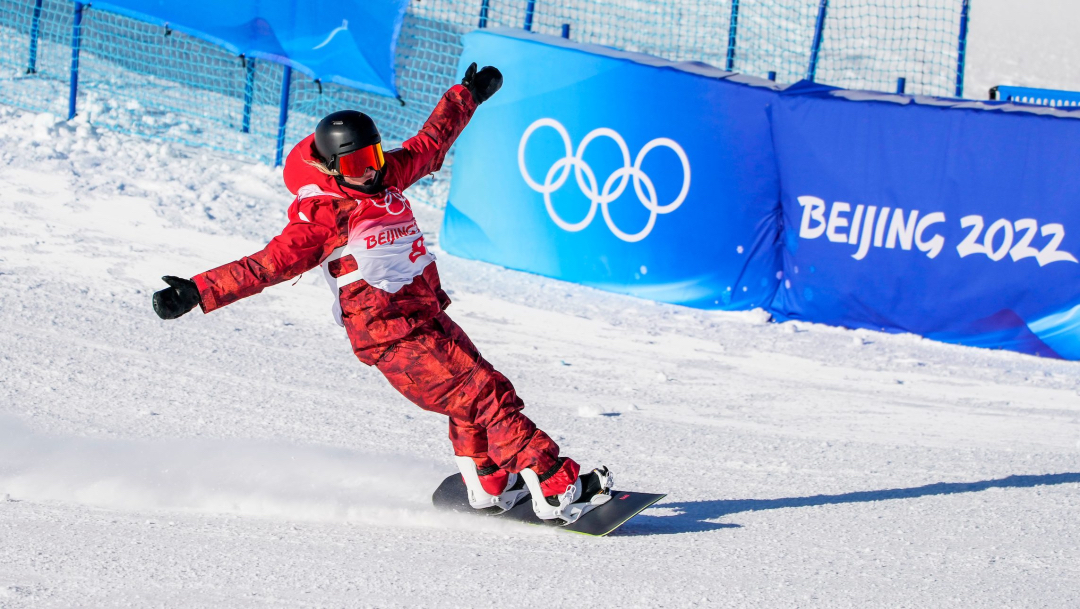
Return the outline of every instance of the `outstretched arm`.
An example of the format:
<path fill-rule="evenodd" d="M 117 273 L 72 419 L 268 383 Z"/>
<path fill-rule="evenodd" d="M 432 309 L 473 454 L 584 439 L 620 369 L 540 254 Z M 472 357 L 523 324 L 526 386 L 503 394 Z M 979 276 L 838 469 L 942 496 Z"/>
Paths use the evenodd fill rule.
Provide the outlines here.
<path fill-rule="evenodd" d="M 192 277 L 199 291 L 201 309 L 206 313 L 260 292 L 267 287 L 289 280 L 318 265 L 329 252 L 326 248 L 333 237 L 330 229 L 318 224 L 300 221 L 291 223 L 261 251 Z"/>
<path fill-rule="evenodd" d="M 394 171 L 388 178 L 388 184 L 403 190 L 425 176 L 439 170 L 449 149 L 471 118 L 480 102 L 485 101 L 501 87 L 503 77 L 496 68 L 488 66 L 477 72 L 475 62 L 469 68 L 461 84 L 451 87 L 442 97 L 418 134 L 404 142 L 402 148 L 388 152 L 389 162 L 394 164 Z"/>
<path fill-rule="evenodd" d="M 164 319 L 173 319 L 187 313 L 197 304 L 207 313 L 243 298 L 259 293 L 265 288 L 290 279 L 318 265 L 337 244 L 339 234 L 329 226 L 334 225 L 333 210 L 326 206 L 317 206 L 312 199 L 305 199 L 303 213 L 299 209 L 300 200 L 289 209 L 290 222 L 281 233 L 259 252 L 197 275 L 190 280 L 171 277 L 165 280 L 171 287 L 154 294 L 154 309 Z"/>

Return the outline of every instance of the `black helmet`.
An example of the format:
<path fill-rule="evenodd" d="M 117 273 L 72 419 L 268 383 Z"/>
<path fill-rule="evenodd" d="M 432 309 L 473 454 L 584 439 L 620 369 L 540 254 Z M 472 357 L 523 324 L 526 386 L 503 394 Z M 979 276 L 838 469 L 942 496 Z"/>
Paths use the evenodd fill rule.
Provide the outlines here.
<path fill-rule="evenodd" d="M 314 136 L 316 149 L 325 162 L 328 168 L 336 172 L 334 177 L 339 186 L 356 190 L 368 194 L 375 194 L 383 190 L 383 177 L 386 171 L 381 144 L 381 137 L 372 119 L 365 114 L 354 110 L 345 110 L 332 113 L 321 120 L 317 126 Z M 361 172 L 368 165 L 376 170 L 375 177 L 363 185 L 346 182 L 344 175 L 359 175 L 349 173 L 350 170 Z M 340 161 L 345 156 L 359 164 L 355 167 L 343 167 Z"/>
<path fill-rule="evenodd" d="M 336 169 L 336 161 L 338 157 L 365 147 L 381 143 L 381 137 L 373 120 L 366 114 L 353 110 L 343 110 L 328 115 L 319 122 L 315 131 L 315 147 L 331 169 Z"/>

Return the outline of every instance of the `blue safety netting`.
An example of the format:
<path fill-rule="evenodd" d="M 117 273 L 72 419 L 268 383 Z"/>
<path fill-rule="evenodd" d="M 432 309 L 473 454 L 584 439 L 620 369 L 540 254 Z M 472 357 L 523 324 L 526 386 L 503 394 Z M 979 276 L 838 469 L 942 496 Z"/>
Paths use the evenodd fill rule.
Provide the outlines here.
<path fill-rule="evenodd" d="M 907 93 L 962 97 L 962 90 L 957 92 L 959 54 L 961 18 L 965 3 L 955 0 L 919 0 L 904 2 L 892 0 L 832 0 L 828 7 L 820 56 L 815 81 L 847 88 L 893 92 L 900 77 L 905 79 Z"/>
<path fill-rule="evenodd" d="M 425 0 L 410 2 L 403 17 L 393 63 L 399 100 L 312 78 L 313 71 L 291 70 L 285 149 L 310 132 L 321 115 L 343 108 L 360 108 L 374 116 L 390 145 L 413 135 L 443 91 L 455 82 L 463 35 L 480 27 L 506 26 L 683 61 L 696 61 L 789 83 L 807 78 L 815 40 L 819 40 L 815 80 L 837 86 L 895 91 L 897 79 L 905 77 L 909 94 L 955 95 L 961 67 L 959 37 L 965 0 L 471 0 Z M 85 5 L 82 17 L 77 112 L 95 124 L 135 134 L 203 146 L 268 162 L 275 160 L 285 66 L 261 56 L 249 57 L 159 23 L 151 23 L 106 10 L 109 5 Z M 0 102 L 66 118 L 71 67 L 74 3 L 68 0 L 0 0 Z M 814 35 L 820 21 L 821 37 Z"/>

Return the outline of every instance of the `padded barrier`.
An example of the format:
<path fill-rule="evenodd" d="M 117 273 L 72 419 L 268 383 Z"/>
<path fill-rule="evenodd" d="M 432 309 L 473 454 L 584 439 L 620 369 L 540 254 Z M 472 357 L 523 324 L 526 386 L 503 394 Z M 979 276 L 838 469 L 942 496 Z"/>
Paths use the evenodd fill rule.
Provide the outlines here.
<path fill-rule="evenodd" d="M 622 293 L 703 308 L 734 309 L 765 307 L 779 320 L 796 319 L 849 327 L 915 333 L 941 341 L 1080 360 L 1080 112 L 996 102 L 975 102 L 841 90 L 804 81 L 779 92 L 770 83 L 695 64 L 675 64 L 654 58 L 510 31 L 469 33 L 461 65 L 497 61 L 507 78 L 503 91 L 482 106 L 460 139 L 441 245 L 451 253 Z"/>
<path fill-rule="evenodd" d="M 776 290 L 776 220 L 778 189 L 766 105 L 777 97 L 777 85 L 765 80 L 736 75 L 699 64 L 675 64 L 661 59 L 512 30 L 488 30 L 467 34 L 459 72 L 471 62 L 498 64 L 506 79 L 502 91 L 481 107 L 458 141 L 452 185 L 440 245 L 453 254 L 636 296 L 704 308 L 737 309 L 767 306 Z"/>
<path fill-rule="evenodd" d="M 783 280 L 772 309 L 777 317 L 916 334 L 948 342 L 1013 350 L 1049 357 L 1080 359 L 1080 262 L 1080 112 L 1008 105 L 862 93 L 803 84 L 791 87 L 772 104 L 770 113 L 780 175 L 783 230 Z"/>

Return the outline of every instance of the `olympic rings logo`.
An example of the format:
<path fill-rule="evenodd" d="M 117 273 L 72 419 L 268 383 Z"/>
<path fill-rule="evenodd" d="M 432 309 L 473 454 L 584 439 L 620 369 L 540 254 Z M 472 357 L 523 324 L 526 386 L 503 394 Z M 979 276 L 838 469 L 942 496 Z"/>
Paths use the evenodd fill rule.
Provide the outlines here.
<path fill-rule="evenodd" d="M 570 232 L 578 232 L 589 226 L 600 208 L 607 225 L 615 236 L 626 242 L 639 242 L 650 234 L 659 215 L 673 212 L 684 202 L 690 187 L 690 164 L 685 151 L 674 141 L 668 138 L 656 138 L 647 143 L 636 156 L 632 165 L 627 144 L 619 134 L 610 128 L 597 128 L 586 135 L 574 153 L 569 135 L 562 123 L 550 118 L 541 118 L 532 123 L 525 131 L 519 143 L 518 154 L 519 169 L 525 181 L 533 190 L 543 194 L 547 213 L 559 227 Z M 654 183 L 640 168 L 647 153 L 658 147 L 668 147 L 679 157 L 683 172 L 683 184 L 678 196 L 670 203 L 659 205 Z M 525 162 L 526 145 L 533 133 L 542 127 L 552 127 L 561 137 L 566 155 L 554 163 L 548 171 L 542 184 L 537 182 L 529 175 Z M 630 178 L 639 201 L 651 213 L 645 227 L 637 233 L 627 233 L 617 227 L 610 214 L 609 205 L 623 194 Z M 583 155 L 588 145 L 598 137 L 608 137 L 619 147 L 623 160 L 623 167 L 616 170 L 605 180 L 602 188 L 598 189 L 597 178 L 589 165 L 584 162 Z M 568 178 L 572 167 L 578 187 L 591 201 L 590 209 L 581 221 L 574 223 L 563 220 L 552 207 L 551 195 L 562 187 Z"/>
<path fill-rule="evenodd" d="M 382 208 L 392 215 L 400 215 L 408 209 L 411 209 L 409 202 L 400 191 L 395 188 L 389 188 L 379 197 L 371 199 L 374 206 Z M 400 204 L 400 208 L 396 212 L 392 207 L 394 203 Z"/>

